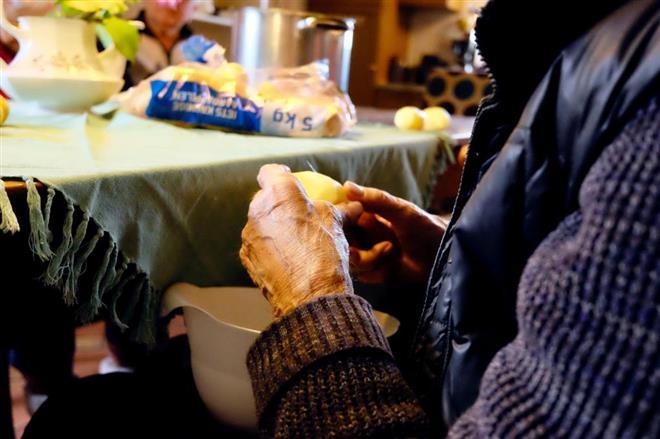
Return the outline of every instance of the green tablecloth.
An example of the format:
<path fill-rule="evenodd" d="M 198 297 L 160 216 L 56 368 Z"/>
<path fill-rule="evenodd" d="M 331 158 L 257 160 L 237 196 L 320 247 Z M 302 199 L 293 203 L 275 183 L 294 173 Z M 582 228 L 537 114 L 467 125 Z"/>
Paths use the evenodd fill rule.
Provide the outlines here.
<path fill-rule="evenodd" d="M 119 301 L 138 308 L 139 338 L 149 340 L 160 292 L 174 281 L 185 281 L 201 285 L 229 285 L 246 283 L 248 279 L 239 262 L 240 235 L 251 196 L 257 189 L 255 177 L 261 164 L 274 162 L 288 164 L 293 171 L 314 168 L 341 181 L 348 179 L 381 188 L 425 206 L 437 163 L 439 139 L 434 134 L 405 132 L 377 125 L 359 125 L 342 139 L 296 139 L 253 136 L 198 129 L 189 129 L 119 113 L 107 120 L 88 114 L 38 114 L 28 107 L 14 104 L 9 120 L 0 130 L 0 176 L 4 179 L 15 177 L 39 179 L 51 188 L 50 198 L 56 193 L 99 225 L 104 234 L 96 237 L 85 234 L 78 214 L 64 221 L 63 242 L 47 242 L 49 199 L 36 200 L 37 190 L 28 191 L 33 252 L 51 265 L 44 279 L 52 285 L 68 286 L 68 300 L 73 303 L 78 272 L 88 247 L 107 245 L 96 282 L 87 311 L 89 317 L 98 311 L 101 303 L 116 303 L 118 294 L 140 294 L 140 299 Z M 2 215 L 5 233 L 11 230 L 11 212 L 5 199 Z"/>

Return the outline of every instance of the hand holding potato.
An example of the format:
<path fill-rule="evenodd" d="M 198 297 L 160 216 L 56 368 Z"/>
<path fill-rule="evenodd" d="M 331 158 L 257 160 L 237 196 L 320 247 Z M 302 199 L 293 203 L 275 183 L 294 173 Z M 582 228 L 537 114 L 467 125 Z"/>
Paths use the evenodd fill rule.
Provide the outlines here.
<path fill-rule="evenodd" d="M 349 236 L 351 269 L 356 273 L 359 280 L 366 283 L 380 283 L 390 280 L 394 280 L 413 283 L 425 283 L 441 240 L 447 226 L 446 222 L 436 215 L 431 215 L 412 203 L 375 188 L 362 187 L 348 181 L 344 186 L 348 200 L 359 202 L 363 208 L 362 212 L 353 208 L 344 212 L 346 229 L 358 232 L 353 236 L 361 236 L 361 239 Z"/>
<path fill-rule="evenodd" d="M 348 244 L 344 235 L 339 211 L 328 201 L 312 201 L 306 195 L 301 184 L 284 165 L 265 165 L 259 170 L 258 181 L 261 189 L 254 197 L 249 207 L 248 220 L 242 234 L 241 260 L 256 285 L 260 287 L 272 306 L 275 317 L 281 317 L 304 303 L 322 295 L 353 292 L 349 271 Z"/>

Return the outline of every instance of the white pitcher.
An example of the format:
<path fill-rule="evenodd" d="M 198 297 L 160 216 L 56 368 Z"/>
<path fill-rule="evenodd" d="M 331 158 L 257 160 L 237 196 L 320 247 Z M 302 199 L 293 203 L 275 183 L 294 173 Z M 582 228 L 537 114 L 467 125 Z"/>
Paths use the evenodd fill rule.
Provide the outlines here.
<path fill-rule="evenodd" d="M 3 1 L 0 0 L 0 26 L 18 40 L 19 50 L 11 64 L 0 62 L 0 87 L 16 100 L 35 101 L 42 107 L 62 111 L 77 111 L 84 110 L 97 103 L 102 102 L 121 89 L 126 60 L 113 46 L 99 53 L 96 48 L 96 36 L 94 24 L 78 19 L 51 17 L 18 17 L 18 27 L 10 23 L 4 15 Z"/>

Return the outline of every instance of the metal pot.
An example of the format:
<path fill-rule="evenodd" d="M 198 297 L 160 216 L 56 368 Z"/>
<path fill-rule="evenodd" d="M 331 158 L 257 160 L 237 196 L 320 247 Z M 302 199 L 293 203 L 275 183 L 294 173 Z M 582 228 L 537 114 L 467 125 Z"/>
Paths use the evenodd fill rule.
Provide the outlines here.
<path fill-rule="evenodd" d="M 355 19 L 279 9 L 263 9 L 247 7 L 236 11 L 232 34 L 232 58 L 249 70 L 267 67 L 294 67 L 327 58 L 329 65 L 329 77 L 344 91 L 348 91 L 349 72 Z"/>

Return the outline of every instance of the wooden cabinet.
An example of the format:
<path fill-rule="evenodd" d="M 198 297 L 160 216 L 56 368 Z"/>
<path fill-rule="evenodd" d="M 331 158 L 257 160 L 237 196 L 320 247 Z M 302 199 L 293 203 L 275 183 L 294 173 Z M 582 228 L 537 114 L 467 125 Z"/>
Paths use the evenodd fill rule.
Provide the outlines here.
<path fill-rule="evenodd" d="M 352 55 L 349 93 L 356 105 L 391 107 L 401 102 L 405 103 L 408 96 L 419 101 L 420 91 L 413 86 L 405 90 L 388 85 L 388 72 L 392 58 L 403 59 L 406 54 L 410 29 L 408 21 L 409 16 L 416 8 L 423 7 L 443 8 L 446 0 L 307 0 L 307 9 L 314 12 L 352 17 L 357 18 Z M 414 105 L 415 101 L 408 104 Z"/>
<path fill-rule="evenodd" d="M 386 84 L 376 84 L 374 87 L 374 99 L 373 106 L 378 108 L 389 109 L 397 109 L 404 106 L 410 105 L 420 107 L 425 107 L 424 91 L 425 89 L 423 85 L 407 84 L 384 83 Z"/>
<path fill-rule="evenodd" d="M 390 57 L 402 54 L 405 49 L 405 29 L 398 20 L 398 4 L 396 0 L 308 0 L 307 7 L 310 11 L 336 15 L 349 16 L 357 18 L 352 54 L 349 93 L 356 104 L 361 105 L 373 105 L 375 97 L 374 85 L 386 82 L 388 65 Z"/>

